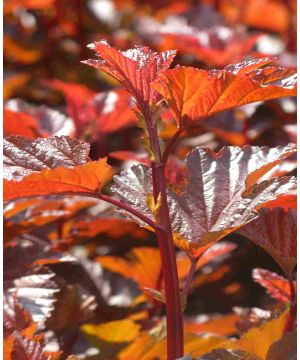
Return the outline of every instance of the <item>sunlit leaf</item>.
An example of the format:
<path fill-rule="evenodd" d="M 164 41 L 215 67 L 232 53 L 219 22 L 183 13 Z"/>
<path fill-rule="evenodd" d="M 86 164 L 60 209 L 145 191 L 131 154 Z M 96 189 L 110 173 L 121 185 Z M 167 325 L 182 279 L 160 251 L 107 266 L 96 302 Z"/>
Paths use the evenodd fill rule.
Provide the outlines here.
<path fill-rule="evenodd" d="M 25 113 L 19 113 L 12 111 L 8 109 L 4 109 L 3 125 L 4 131 L 4 136 L 18 135 L 23 136 L 29 138 L 34 138 L 38 137 L 39 133 L 38 125 L 36 119 Z"/>
<path fill-rule="evenodd" d="M 261 209 L 259 212 L 259 217 L 239 230 L 238 232 L 251 240 L 270 254 L 278 263 L 286 274 L 289 275 L 295 266 L 296 262 L 296 212 L 291 209 L 284 211 L 284 209 L 278 208 L 272 209 Z"/>
<path fill-rule="evenodd" d="M 35 322 L 39 322 L 44 323 L 54 309 L 54 305 L 56 301 L 56 297 L 59 290 L 57 284 L 53 281 L 54 273 L 50 272 L 41 273 L 24 276 L 14 281 L 14 286 L 16 287 L 10 289 L 11 292 L 15 292 L 18 300 L 24 308 L 28 310 L 32 317 Z"/>
<path fill-rule="evenodd" d="M 157 92 L 151 88 L 150 84 L 159 78 L 164 71 L 169 67 L 176 53 L 175 51 L 168 51 L 161 53 L 157 53 L 144 46 L 137 46 L 133 49 L 122 52 L 117 50 L 112 47 L 104 40 L 88 45 L 92 49 L 101 60 L 88 60 L 84 62 L 89 65 L 99 69 L 110 75 L 121 83 L 131 94 L 135 99 L 140 109 L 141 110 L 145 109 L 149 103 L 155 104 L 158 100 L 159 96 Z"/>
<path fill-rule="evenodd" d="M 254 354 L 258 357 L 262 359 L 266 359 L 267 352 L 272 344 L 280 339 L 282 336 L 287 315 L 287 311 L 285 311 L 277 318 L 273 320 L 269 321 L 258 327 L 255 327 L 244 333 L 240 339 L 233 343 L 232 342 L 224 347 L 228 349 L 236 349 L 245 351 Z"/>
<path fill-rule="evenodd" d="M 255 282 L 256 282 L 263 286 L 271 297 L 281 302 L 290 302 L 290 286 L 288 280 L 281 276 L 273 272 L 263 269 L 257 268 L 253 270 L 252 276 Z M 294 282 L 294 286 L 296 287 L 296 282 Z"/>
<path fill-rule="evenodd" d="M 246 146 L 242 149 L 237 147 L 225 147 L 217 154 L 199 147 L 195 149 L 188 155 L 186 162 L 189 174 L 186 188 L 183 193 L 178 193 L 168 189 L 168 200 L 175 243 L 191 256 L 198 257 L 207 249 L 208 245 L 219 240 L 228 234 L 254 219 L 258 216 L 257 210 L 267 202 L 287 193 L 291 189 L 295 188 L 295 179 L 286 177 L 279 179 L 271 179 L 257 183 L 273 165 L 277 164 L 279 160 L 293 153 L 295 149 L 288 147 L 279 148 L 255 147 Z M 146 200 L 147 196 L 152 194 L 151 170 L 143 165 L 137 165 L 123 172 L 114 178 L 116 184 L 113 189 L 121 199 L 153 219 L 153 216 L 147 207 Z"/>
<path fill-rule="evenodd" d="M 40 171 L 44 169 L 51 169 L 59 166 L 70 167 L 83 164 L 88 160 L 89 144 L 79 142 L 78 140 L 63 136 L 59 137 L 56 136 L 45 139 L 38 139 L 34 140 L 28 139 L 18 136 L 13 137 L 9 137 L 4 140 L 4 149 L 3 153 L 4 157 L 4 178 L 8 180 L 17 180 L 35 171 Z"/>
<path fill-rule="evenodd" d="M 296 96 L 296 78 L 295 71 L 278 67 L 266 67 L 261 69 L 261 66 L 271 63 L 273 59 L 266 58 L 242 62 L 244 63 L 229 65 L 223 70 L 213 70 L 209 71 L 188 67 L 180 67 L 166 71 L 161 77 L 161 81 L 154 84 L 153 86 L 167 101 L 176 119 L 179 128 L 183 128 L 187 125 L 197 122 L 204 118 L 219 112 L 235 107 L 254 102 L 268 100 L 286 96 Z"/>

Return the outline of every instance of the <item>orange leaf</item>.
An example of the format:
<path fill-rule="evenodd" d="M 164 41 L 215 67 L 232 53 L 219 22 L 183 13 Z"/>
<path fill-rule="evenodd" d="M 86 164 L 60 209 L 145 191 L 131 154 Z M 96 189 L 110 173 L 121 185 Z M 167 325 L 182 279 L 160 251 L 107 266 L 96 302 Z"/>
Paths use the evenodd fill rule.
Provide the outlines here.
<path fill-rule="evenodd" d="M 155 104 L 159 99 L 159 95 L 150 85 L 153 81 L 157 80 L 161 75 L 170 65 L 176 53 L 175 51 L 168 51 L 161 53 L 157 53 L 144 46 L 137 46 L 133 49 L 122 52 L 117 50 L 112 47 L 104 40 L 89 45 L 88 47 L 92 49 L 101 60 L 88 60 L 83 62 L 87 64 L 99 69 L 108 74 L 120 82 L 131 94 L 136 99 L 139 110 L 144 110 L 150 103 Z"/>
<path fill-rule="evenodd" d="M 160 257 L 158 249 L 149 247 L 142 247 L 138 248 L 133 248 L 127 256 L 128 260 L 119 257 L 109 256 L 102 256 L 95 259 L 100 262 L 103 267 L 111 271 L 116 272 L 127 278 L 134 280 L 138 283 L 142 291 L 144 287 L 156 289 L 159 284 L 158 284 L 161 272 Z"/>
<path fill-rule="evenodd" d="M 168 70 L 161 76 L 160 81 L 153 84 L 154 89 L 158 91 L 168 102 L 177 122 L 179 128 L 183 128 L 188 125 L 216 113 L 235 107 L 258 101 L 263 101 L 288 96 L 296 96 L 296 78 L 295 71 L 279 67 L 267 67 L 260 69 L 263 66 L 273 61 L 273 58 L 262 58 L 228 66 L 221 70 L 213 70 L 209 71 L 188 67 L 178 67 L 174 69 Z"/>
<path fill-rule="evenodd" d="M 94 192 L 98 193 L 102 184 L 108 180 L 110 176 L 110 167 L 107 163 L 105 158 L 101 160 L 87 163 L 83 165 L 70 168 L 59 167 L 51 170 L 44 170 L 38 173 L 33 173 L 25 177 L 19 181 L 10 181 L 4 180 L 4 198 L 6 201 L 23 197 L 27 197 L 44 195 L 70 193 L 71 191 L 75 196 L 77 192 Z"/>
<path fill-rule="evenodd" d="M 26 113 L 16 112 L 8 109 L 4 109 L 3 118 L 3 124 L 4 136 L 14 135 L 18 135 L 23 136 L 29 138 L 35 138 L 39 136 L 39 127 L 36 119 Z"/>

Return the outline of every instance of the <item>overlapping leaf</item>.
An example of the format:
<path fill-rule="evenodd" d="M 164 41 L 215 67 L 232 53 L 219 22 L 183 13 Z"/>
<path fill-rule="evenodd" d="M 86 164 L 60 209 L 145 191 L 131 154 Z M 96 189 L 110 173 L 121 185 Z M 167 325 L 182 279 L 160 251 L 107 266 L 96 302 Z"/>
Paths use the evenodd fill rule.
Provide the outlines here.
<path fill-rule="evenodd" d="M 207 246 L 254 219 L 258 216 L 256 210 L 268 202 L 287 192 L 295 187 L 295 179 L 286 177 L 267 180 L 257 183 L 266 173 L 281 160 L 294 152 L 293 147 L 263 148 L 247 146 L 241 149 L 237 147 L 226 147 L 216 154 L 202 148 L 196 148 L 188 156 L 186 162 L 189 174 L 187 187 L 183 193 L 177 193 L 169 189 L 168 196 L 169 207 L 175 243 L 189 253 L 190 256 L 199 256 L 206 250 Z M 115 177 L 116 185 L 112 188 L 120 197 L 124 201 L 128 202 L 132 206 L 151 217 L 153 216 L 147 206 L 146 199 L 152 192 L 151 173 L 150 169 L 142 165 L 137 165 Z"/>
<path fill-rule="evenodd" d="M 5 201 L 23 197 L 65 193 L 70 192 L 74 193 L 79 192 L 98 192 L 102 184 L 110 178 L 110 166 L 108 166 L 105 159 L 101 159 L 97 161 L 87 161 L 88 145 L 67 137 L 54 137 L 46 139 L 39 139 L 32 141 L 19 137 L 13 137 L 6 140 L 4 151 L 5 179 L 4 184 Z"/>
<path fill-rule="evenodd" d="M 277 300 L 281 302 L 290 302 L 291 300 L 290 296 L 291 296 L 290 286 L 288 280 L 281 276 L 273 272 L 263 269 L 257 268 L 253 270 L 252 274 L 254 281 L 258 283 L 264 287 L 267 291 L 270 296 Z M 294 286 L 296 287 L 296 282 L 294 282 Z"/>
<path fill-rule="evenodd" d="M 176 53 L 175 51 L 168 51 L 161 53 L 157 53 L 146 47 L 142 46 L 137 46 L 133 49 L 122 52 L 117 50 L 112 47 L 104 40 L 89 45 L 89 48 L 96 52 L 96 55 L 99 56 L 100 60 L 88 60 L 84 62 L 89 65 L 99 69 L 110 75 L 120 82 L 131 94 L 135 99 L 140 109 L 141 110 L 145 109 L 149 103 L 155 104 L 159 100 L 159 95 L 150 85 L 153 81 L 157 80 L 161 75 L 170 65 Z"/>
<path fill-rule="evenodd" d="M 177 122 L 179 128 L 183 128 L 187 125 L 197 122 L 204 118 L 219 112 L 235 107 L 258 101 L 263 101 L 288 96 L 296 96 L 296 76 L 295 71 L 275 66 L 262 68 L 261 67 L 272 62 L 273 58 L 263 58 L 226 66 L 223 70 L 213 70 L 209 71 L 188 67 L 180 67 L 166 71 L 161 77 L 161 81 L 153 84 L 153 87 L 166 99 Z"/>
<path fill-rule="evenodd" d="M 238 232 L 251 240 L 270 254 L 278 263 L 284 272 L 289 276 L 296 264 L 296 244 L 297 240 L 296 217 L 296 212 L 291 209 L 285 210 L 281 208 L 275 208 L 273 209 L 261 209 L 259 212 L 259 217 L 239 230 Z"/>
<path fill-rule="evenodd" d="M 121 258 L 122 257 L 106 256 L 98 257 L 97 259 L 101 264 L 105 268 L 118 273 L 124 276 L 136 281 L 143 291 L 144 287 L 156 289 L 161 285 L 158 282 L 160 277 L 161 269 L 159 250 L 157 248 L 145 247 L 133 248 L 128 256 L 128 260 Z"/>
<path fill-rule="evenodd" d="M 73 83 L 66 83 L 59 80 L 48 80 L 46 85 L 63 93 L 66 100 L 67 110 L 68 115 L 73 119 L 76 125 L 78 136 L 82 136 L 83 131 L 87 135 L 94 136 L 98 133 L 102 136 L 132 125 L 136 123 L 136 120 L 131 110 L 131 98 L 127 91 L 120 89 L 112 91 L 97 93 L 91 90 L 87 87 L 81 84 Z"/>

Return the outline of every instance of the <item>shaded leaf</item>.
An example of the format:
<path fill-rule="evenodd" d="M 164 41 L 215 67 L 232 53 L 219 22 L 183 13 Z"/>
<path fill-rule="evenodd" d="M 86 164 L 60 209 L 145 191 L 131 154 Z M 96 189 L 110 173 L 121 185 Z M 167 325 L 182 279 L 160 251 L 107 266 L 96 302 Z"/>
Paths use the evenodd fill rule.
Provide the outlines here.
<path fill-rule="evenodd" d="M 257 268 L 253 270 L 252 274 L 253 280 L 263 286 L 271 297 L 281 302 L 290 302 L 291 298 L 290 299 L 291 293 L 290 288 L 289 281 L 283 277 L 273 272 L 263 269 Z M 294 286 L 296 287 L 296 282 L 294 282 Z"/>
<path fill-rule="evenodd" d="M 199 360 L 261 360 L 261 358 L 256 356 L 256 355 L 243 351 L 239 350 L 234 350 L 216 349 L 209 353 L 204 355 L 199 358 L 196 359 Z"/>
<path fill-rule="evenodd" d="M 209 71 L 188 67 L 179 67 L 171 70 L 167 70 L 162 76 L 160 82 L 153 84 L 153 87 L 167 100 L 179 128 L 184 128 L 185 126 L 198 121 L 213 114 L 235 107 L 254 102 L 268 100 L 286 96 L 296 96 L 296 76 L 293 70 L 277 67 L 272 67 L 260 68 L 274 60 L 271 58 L 263 58 L 244 62 L 237 64 L 229 65 L 222 70 L 213 70 Z"/>
<path fill-rule="evenodd" d="M 88 60 L 84 62 L 89 65 L 97 68 L 110 75 L 121 83 L 131 94 L 135 99 L 139 108 L 141 111 L 147 107 L 149 103 L 155 104 L 159 100 L 159 96 L 157 92 L 151 88 L 150 84 L 159 78 L 164 71 L 169 67 L 176 53 L 175 51 L 168 51 L 161 53 L 157 53 L 144 46 L 137 46 L 133 49 L 122 52 L 117 50 L 112 47 L 104 40 L 89 45 L 88 47 L 95 51 L 100 60 Z"/>
<path fill-rule="evenodd" d="M 109 256 L 104 256 L 96 258 L 97 262 L 98 260 L 104 268 L 122 275 L 137 282 L 142 291 L 144 287 L 149 288 L 157 289 L 161 272 L 160 257 L 158 248 L 144 247 L 139 247 L 137 248 L 133 248 L 127 256 L 127 259 L 119 257 Z"/>
<path fill-rule="evenodd" d="M 238 231 L 240 234 L 248 238 L 267 252 L 276 260 L 286 274 L 289 275 L 295 266 L 296 262 L 296 212 L 291 209 L 284 211 L 284 209 L 278 208 L 272 209 L 261 209 L 259 212 L 259 217 Z"/>
<path fill-rule="evenodd" d="M 269 349 L 267 355 L 266 360 L 279 360 L 283 359 L 288 360 L 296 360 L 297 358 L 297 339 L 296 332 L 288 332 L 279 340 L 273 343 Z"/>

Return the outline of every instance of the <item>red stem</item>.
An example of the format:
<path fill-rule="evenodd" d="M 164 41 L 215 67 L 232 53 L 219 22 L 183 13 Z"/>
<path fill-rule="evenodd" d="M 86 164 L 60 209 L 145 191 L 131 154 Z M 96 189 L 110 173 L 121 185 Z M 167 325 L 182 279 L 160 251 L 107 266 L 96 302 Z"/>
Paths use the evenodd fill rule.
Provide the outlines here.
<path fill-rule="evenodd" d="M 161 204 L 158 216 L 159 225 L 164 229 L 155 228 L 155 231 L 160 251 L 164 283 L 166 310 L 167 334 L 167 356 L 168 360 L 174 360 L 183 356 L 183 321 L 181 308 L 179 284 L 176 260 L 175 250 L 173 242 L 173 237 L 167 201 L 167 194 L 164 170 L 165 168 L 164 163 L 161 163 L 161 154 L 156 124 L 153 123 L 151 116 L 150 111 L 144 114 L 147 123 L 151 146 L 156 158 L 151 165 L 152 169 L 153 195 L 156 202 L 159 194 L 161 198 Z"/>
<path fill-rule="evenodd" d="M 284 334 L 288 332 L 290 332 L 294 330 L 295 321 L 297 316 L 297 312 L 296 293 L 294 283 L 291 274 L 288 279 L 289 280 L 290 290 L 290 311 L 285 324 L 284 330 Z"/>

